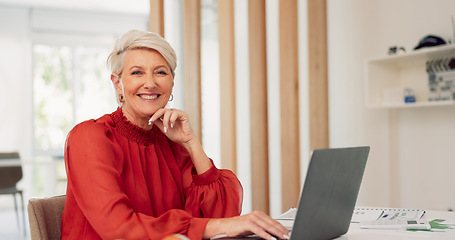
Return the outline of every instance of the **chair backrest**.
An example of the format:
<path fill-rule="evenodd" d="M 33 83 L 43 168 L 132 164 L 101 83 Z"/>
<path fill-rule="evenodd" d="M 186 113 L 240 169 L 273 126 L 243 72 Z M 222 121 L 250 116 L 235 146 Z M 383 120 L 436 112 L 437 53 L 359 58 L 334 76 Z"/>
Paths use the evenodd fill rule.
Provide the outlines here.
<path fill-rule="evenodd" d="M 65 203 L 66 195 L 57 196 L 48 198 L 34 198 L 29 200 L 28 207 L 29 220 L 31 237 L 32 240 L 47 240 L 60 239 L 61 233 L 61 218 Z"/>
<path fill-rule="evenodd" d="M 0 152 L 0 159 L 6 159 L 15 158 L 19 158 L 19 153 L 17 152 Z"/>
<path fill-rule="evenodd" d="M 7 188 L 11 188 L 15 187 L 18 181 L 22 179 L 22 168 L 19 164 L 19 166 L 8 166 L 0 167 L 0 189 Z M 10 159 L 18 159 L 19 161 L 19 153 L 17 152 L 0 152 L 0 162 L 1 160 Z"/>

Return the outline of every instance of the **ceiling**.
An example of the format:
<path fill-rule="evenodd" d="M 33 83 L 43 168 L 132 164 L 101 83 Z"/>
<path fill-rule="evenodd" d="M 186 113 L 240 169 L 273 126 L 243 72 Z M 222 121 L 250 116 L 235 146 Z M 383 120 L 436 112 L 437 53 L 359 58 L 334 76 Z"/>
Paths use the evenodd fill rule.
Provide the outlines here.
<path fill-rule="evenodd" d="M 100 11 L 126 13 L 148 14 L 150 9 L 149 4 L 149 0 L 0 0 L 0 6 L 22 7 L 43 8 L 61 9 L 70 10 L 77 10 Z"/>

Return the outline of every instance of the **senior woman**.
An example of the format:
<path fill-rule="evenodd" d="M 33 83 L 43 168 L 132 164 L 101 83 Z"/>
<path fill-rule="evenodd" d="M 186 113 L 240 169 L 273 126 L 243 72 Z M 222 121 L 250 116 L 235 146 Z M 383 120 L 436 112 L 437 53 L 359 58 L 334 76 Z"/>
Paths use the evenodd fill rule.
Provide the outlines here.
<path fill-rule="evenodd" d="M 241 216 L 242 188 L 238 179 L 231 171 L 218 169 L 207 156 L 191 128 L 187 113 L 181 110 L 165 108 L 172 95 L 176 63 L 175 52 L 166 40 L 154 33 L 134 30 L 128 32 L 116 41 L 114 49 L 107 59 L 112 71 L 111 79 L 116 91 L 119 104 L 118 110 L 94 120 L 88 120 L 77 125 L 68 134 L 65 150 L 65 161 L 68 180 L 66 200 L 62 218 L 61 239 L 161 239 L 174 234 L 184 235 L 191 239 L 210 238 L 217 235 L 237 236 L 254 233 L 265 239 L 286 238 L 289 233 L 283 226 L 262 212 L 257 211 Z"/>

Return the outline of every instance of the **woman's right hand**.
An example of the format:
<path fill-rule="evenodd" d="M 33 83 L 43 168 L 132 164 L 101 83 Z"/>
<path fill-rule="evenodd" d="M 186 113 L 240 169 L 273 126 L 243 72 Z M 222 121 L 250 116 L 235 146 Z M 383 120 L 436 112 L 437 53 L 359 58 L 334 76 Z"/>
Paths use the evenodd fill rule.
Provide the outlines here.
<path fill-rule="evenodd" d="M 253 234 L 255 234 L 264 239 L 274 239 L 278 238 L 283 239 L 289 239 L 289 231 L 282 225 L 280 223 L 264 213 L 260 211 L 254 211 L 248 214 L 240 216 L 228 218 L 216 218 L 210 219 L 206 227 L 204 234 L 204 238 L 210 238 L 219 235 L 226 235 L 230 237 L 239 236 L 243 236 Z"/>

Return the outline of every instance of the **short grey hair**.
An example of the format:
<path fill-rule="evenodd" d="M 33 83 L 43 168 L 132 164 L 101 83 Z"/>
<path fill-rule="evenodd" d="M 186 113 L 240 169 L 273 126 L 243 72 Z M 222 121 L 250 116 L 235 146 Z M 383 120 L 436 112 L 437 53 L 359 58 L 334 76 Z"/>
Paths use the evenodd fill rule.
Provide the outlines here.
<path fill-rule="evenodd" d="M 175 76 L 175 70 L 177 66 L 177 58 L 174 50 L 170 44 L 162 37 L 159 34 L 151 32 L 135 30 L 131 30 L 126 33 L 120 38 L 116 40 L 113 50 L 108 57 L 107 62 L 109 66 L 112 73 L 116 73 L 121 76 L 124 63 L 124 55 L 127 50 L 138 49 L 148 49 L 155 50 L 160 53 L 167 62 L 171 71 L 172 76 Z M 120 98 L 119 93 L 116 92 L 117 101 L 120 105 Z"/>

